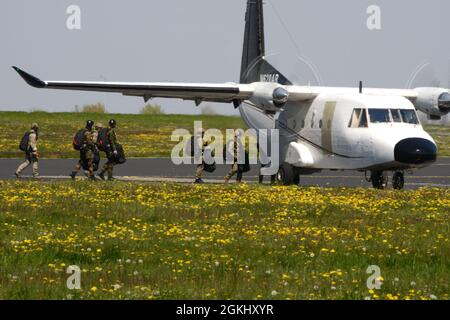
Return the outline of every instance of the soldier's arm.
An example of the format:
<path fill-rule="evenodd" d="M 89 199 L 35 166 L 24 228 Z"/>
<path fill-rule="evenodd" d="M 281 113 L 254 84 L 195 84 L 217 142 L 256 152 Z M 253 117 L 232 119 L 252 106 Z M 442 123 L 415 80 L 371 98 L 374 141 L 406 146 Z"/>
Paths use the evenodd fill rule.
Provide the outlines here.
<path fill-rule="evenodd" d="M 85 136 L 85 140 L 86 144 L 88 147 L 92 147 L 94 146 L 93 135 L 91 132 L 87 131 L 86 130 Z"/>
<path fill-rule="evenodd" d="M 29 138 L 29 145 L 31 148 L 33 153 L 36 153 L 38 151 L 37 146 L 37 137 L 36 133 L 32 132 L 34 133 L 30 133 Z"/>
<path fill-rule="evenodd" d="M 117 138 L 114 130 L 111 130 L 109 133 L 109 138 L 108 136 L 110 144 L 110 145 L 113 152 L 116 151 L 117 151 L 117 145 L 116 147 L 117 142 Z"/>

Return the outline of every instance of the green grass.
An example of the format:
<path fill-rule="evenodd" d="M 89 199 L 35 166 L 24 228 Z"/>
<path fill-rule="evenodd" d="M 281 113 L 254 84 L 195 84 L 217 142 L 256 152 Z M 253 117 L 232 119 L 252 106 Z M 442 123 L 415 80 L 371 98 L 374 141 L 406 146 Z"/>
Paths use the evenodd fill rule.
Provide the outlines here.
<path fill-rule="evenodd" d="M 438 146 L 440 156 L 450 156 L 450 127 L 448 126 L 428 126 L 425 128 L 430 135 L 434 138 Z"/>
<path fill-rule="evenodd" d="M 158 184 L 65 182 L 61 183 L 0 181 L 0 299 L 309 299 L 448 299 L 450 291 L 450 189 L 423 189 L 403 192 L 362 189 L 332 189 L 267 186 L 202 186 L 171 184 Z M 366 270 L 371 265 L 380 266 L 383 283 L 381 289 L 370 291 L 366 285 L 367 277 Z M 66 286 L 68 265 L 77 265 L 82 269 L 80 290 L 69 290 Z"/>
<path fill-rule="evenodd" d="M 0 112 L 0 158 L 23 157 L 22 153 L 18 149 L 18 144 L 23 134 L 34 121 L 41 125 L 41 135 L 40 148 L 41 156 L 45 158 L 77 158 L 79 154 L 72 149 L 72 138 L 76 131 L 84 126 L 86 120 L 91 119 L 106 125 L 110 118 L 115 118 L 118 122 L 119 126 L 117 130 L 119 140 L 125 147 L 126 152 L 128 157 L 169 157 L 172 149 L 176 142 L 170 141 L 170 136 L 174 129 L 184 128 L 193 133 L 193 121 L 203 121 L 204 127 L 221 129 L 230 128 L 247 128 L 240 117 L 218 116 L 210 116 L 204 115 L 198 116 L 176 115 L 123 115 L 80 113 L 55 113 L 35 112 L 31 113 L 17 112 Z M 441 156 L 450 156 L 450 127 L 440 126 L 425 127 L 437 141 Z"/>
<path fill-rule="evenodd" d="M 39 147 L 42 158 L 77 158 L 80 154 L 73 150 L 72 143 L 73 136 L 79 129 L 84 127 L 86 120 L 90 119 L 107 126 L 109 119 L 114 118 L 118 123 L 117 135 L 119 140 L 124 146 L 128 157 L 170 157 L 171 151 L 176 142 L 172 142 L 170 138 L 172 132 L 176 129 L 184 128 L 193 133 L 194 121 L 203 121 L 204 128 L 247 128 L 240 117 L 215 116 L 161 115 L 127 115 L 80 113 L 56 113 L 34 112 L 30 113 L 20 112 L 0 112 L 0 158 L 22 157 L 23 155 L 17 148 L 24 132 L 28 130 L 33 122 L 37 122 L 40 126 L 40 142 Z"/>

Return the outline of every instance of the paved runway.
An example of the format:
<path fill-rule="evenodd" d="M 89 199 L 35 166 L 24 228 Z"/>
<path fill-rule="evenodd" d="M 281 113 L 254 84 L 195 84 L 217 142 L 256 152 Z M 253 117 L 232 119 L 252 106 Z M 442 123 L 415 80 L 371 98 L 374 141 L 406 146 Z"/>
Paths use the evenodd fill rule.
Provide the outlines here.
<path fill-rule="evenodd" d="M 149 159 L 129 159 L 126 164 L 115 167 L 115 176 L 122 180 L 131 180 L 155 182 L 159 181 L 192 182 L 195 171 L 195 165 L 187 165 L 177 166 L 172 163 L 170 159 L 153 158 Z M 450 158 L 440 158 L 437 162 L 430 167 L 415 171 L 413 175 L 406 175 L 406 188 L 416 188 L 424 186 L 441 187 L 450 187 Z M 323 172 L 307 176 L 301 176 L 301 185 L 328 186 L 365 187 L 369 187 L 372 185 L 365 181 L 363 173 L 348 171 L 343 172 L 337 171 L 323 171 Z M 43 159 L 40 162 L 40 173 L 42 178 L 55 179 L 66 179 L 77 162 L 75 159 Z M 10 179 L 14 178 L 13 173 L 22 160 L 20 159 L 0 159 L 0 179 Z M 205 173 L 205 182 L 218 183 L 223 182 L 223 178 L 229 170 L 229 166 L 225 165 L 220 165 L 215 172 L 211 174 Z M 259 170 L 257 165 L 250 172 L 244 175 L 244 180 L 250 182 L 256 182 Z M 31 167 L 24 174 L 25 179 L 31 175 Z"/>

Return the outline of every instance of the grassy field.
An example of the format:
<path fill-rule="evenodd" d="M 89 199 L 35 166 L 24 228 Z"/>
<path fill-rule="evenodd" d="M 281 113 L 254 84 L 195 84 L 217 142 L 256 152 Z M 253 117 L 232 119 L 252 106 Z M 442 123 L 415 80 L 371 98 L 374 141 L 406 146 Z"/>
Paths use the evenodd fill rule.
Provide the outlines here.
<path fill-rule="evenodd" d="M 45 158 L 77 158 L 79 154 L 72 149 L 72 138 L 76 131 L 84 126 L 86 120 L 89 119 L 106 124 L 110 118 L 115 118 L 118 122 L 119 126 L 117 131 L 119 140 L 126 147 L 127 157 L 168 157 L 175 143 L 170 141 L 170 136 L 173 130 L 179 128 L 184 128 L 193 132 L 193 121 L 203 121 L 205 128 L 247 128 L 240 117 L 212 116 L 162 115 L 112 115 L 73 113 L 54 113 L 36 112 L 32 113 L 16 112 L 0 112 L 0 158 L 23 157 L 22 153 L 18 149 L 19 142 L 24 132 L 29 129 L 32 122 L 37 122 L 41 125 L 40 139 L 41 137 L 40 148 L 41 156 Z M 441 156 L 450 156 L 450 127 L 443 127 L 435 126 L 426 128 L 437 141 Z"/>
<path fill-rule="evenodd" d="M 428 126 L 425 128 L 429 134 L 433 137 L 437 144 L 439 149 L 439 155 L 442 156 L 450 156 L 450 127 L 446 126 Z"/>
<path fill-rule="evenodd" d="M 201 186 L 169 184 L 98 183 L 93 186 L 85 182 L 30 182 L 0 181 L 0 299 L 450 299 L 450 189 L 424 189 L 400 192 L 363 189 L 332 189 L 267 186 Z M 381 290 L 369 290 L 366 285 L 367 277 L 366 270 L 371 264 L 381 267 Z M 68 290 L 66 269 L 70 264 L 81 267 L 81 290 Z"/>
<path fill-rule="evenodd" d="M 204 128 L 247 128 L 240 117 L 171 115 L 127 115 L 105 114 L 63 113 L 55 113 L 35 112 L 31 113 L 17 112 L 0 112 L 0 158 L 24 157 L 18 149 L 18 145 L 23 134 L 30 127 L 33 122 L 37 122 L 40 126 L 40 153 L 43 158 L 76 158 L 80 154 L 73 150 L 72 143 L 73 136 L 79 129 L 84 127 L 87 119 L 107 125 L 109 119 L 114 118 L 118 123 L 117 135 L 120 143 L 125 146 L 128 157 L 169 157 L 172 149 L 176 142 L 171 142 L 170 135 L 176 129 L 184 128 L 193 133 L 194 121 L 203 121 Z"/>

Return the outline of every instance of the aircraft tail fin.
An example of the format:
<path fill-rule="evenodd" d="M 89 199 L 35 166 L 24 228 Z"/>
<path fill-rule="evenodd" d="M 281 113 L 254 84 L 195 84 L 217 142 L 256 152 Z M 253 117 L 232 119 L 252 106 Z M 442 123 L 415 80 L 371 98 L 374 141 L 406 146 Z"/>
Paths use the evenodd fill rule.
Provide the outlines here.
<path fill-rule="evenodd" d="M 240 79 L 240 83 L 265 82 L 277 82 L 283 85 L 288 85 L 292 84 L 290 81 L 268 62 L 265 59 L 265 44 L 264 23 L 263 0 L 248 0 L 247 5 L 243 52 Z"/>

